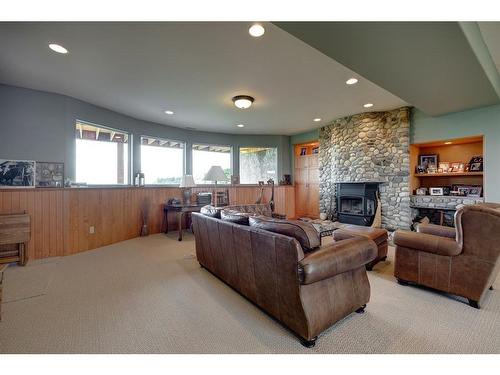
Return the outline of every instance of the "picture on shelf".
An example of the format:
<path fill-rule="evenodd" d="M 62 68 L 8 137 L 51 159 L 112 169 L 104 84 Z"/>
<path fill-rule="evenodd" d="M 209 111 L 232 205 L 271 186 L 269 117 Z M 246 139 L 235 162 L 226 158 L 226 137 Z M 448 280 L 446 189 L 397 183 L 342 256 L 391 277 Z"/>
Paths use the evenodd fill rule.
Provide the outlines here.
<path fill-rule="evenodd" d="M 301 148 L 300 154 L 301 156 L 305 156 L 307 153 L 307 148 L 303 147 L 304 148 Z"/>
<path fill-rule="evenodd" d="M 36 162 L 36 187 L 63 187 L 64 179 L 64 163 L 58 162 Z"/>
<path fill-rule="evenodd" d="M 26 161 L 10 160 L 0 159 L 0 187 L 16 188 L 23 187 L 35 187 L 35 171 L 36 161 Z"/>
<path fill-rule="evenodd" d="M 448 162 L 439 162 L 439 167 L 438 171 L 441 170 L 439 173 L 448 173 L 450 169 L 450 163 Z"/>
<path fill-rule="evenodd" d="M 472 157 L 469 163 L 469 171 L 472 172 L 482 172 L 483 170 L 483 157 L 481 156 L 475 156 L 473 157 Z"/>
<path fill-rule="evenodd" d="M 312 150 L 312 154 L 318 154 L 319 152 L 319 147 L 314 147 Z"/>
<path fill-rule="evenodd" d="M 456 173 L 460 172 L 464 172 L 465 168 L 465 167 L 464 163 L 458 162 L 454 162 L 450 164 L 450 168 L 451 168 L 450 172 L 454 172 Z"/>
<path fill-rule="evenodd" d="M 423 167 L 428 173 L 436 173 L 438 165 L 438 157 L 437 153 L 432 155 L 420 155 L 419 158 L 419 166 Z M 432 167 L 434 168 L 434 172 L 429 172 L 429 168 L 433 168 Z"/>

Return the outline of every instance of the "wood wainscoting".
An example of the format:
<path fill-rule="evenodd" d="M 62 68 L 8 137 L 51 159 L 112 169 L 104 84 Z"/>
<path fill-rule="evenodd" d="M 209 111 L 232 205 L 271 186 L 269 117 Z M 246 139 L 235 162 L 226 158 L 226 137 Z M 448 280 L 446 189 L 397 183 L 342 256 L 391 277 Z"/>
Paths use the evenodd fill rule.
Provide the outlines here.
<path fill-rule="evenodd" d="M 151 233 L 160 233 L 163 227 L 163 204 L 170 198 L 182 198 L 182 189 L 173 187 L 124 187 L 120 188 L 64 188 L 10 189 L 0 190 L 0 213 L 18 213 L 26 211 L 31 217 L 31 239 L 26 247 L 29 260 L 74 254 L 129 239 L 139 236 L 141 225 L 141 205 L 148 198 L 150 202 L 149 229 Z M 284 213 L 289 217 L 295 216 L 294 191 L 293 186 L 275 186 L 276 212 Z M 260 195 L 260 188 L 255 186 L 229 186 L 230 204 L 243 204 L 254 203 Z M 268 202 L 271 194 L 271 187 L 265 186 L 265 201 Z M 214 191 L 209 187 L 193 188 L 193 193 L 203 191 Z M 169 224 L 176 225 L 173 215 L 169 220 Z M 96 233 L 91 234 L 89 229 L 93 225 Z M 219 188 L 219 192 L 225 189 Z"/>

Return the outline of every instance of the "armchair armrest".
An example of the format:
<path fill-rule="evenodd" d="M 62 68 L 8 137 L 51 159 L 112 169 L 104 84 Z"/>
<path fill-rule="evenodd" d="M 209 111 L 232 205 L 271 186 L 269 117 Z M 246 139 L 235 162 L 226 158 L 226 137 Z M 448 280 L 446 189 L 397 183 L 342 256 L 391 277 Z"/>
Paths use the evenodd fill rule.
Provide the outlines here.
<path fill-rule="evenodd" d="M 417 231 L 418 233 L 422 233 L 434 235 L 444 237 L 455 239 L 456 237 L 456 229 L 451 227 L 444 226 L 432 224 L 419 224 L 417 227 Z"/>
<path fill-rule="evenodd" d="M 461 253 L 462 249 L 458 242 L 451 238 L 438 236 L 430 234 L 397 230 L 394 235 L 394 240 L 395 245 L 430 253 L 447 256 L 455 256 Z"/>
<path fill-rule="evenodd" d="M 375 259 L 378 253 L 377 246 L 372 240 L 365 238 L 358 237 L 327 245 L 314 252 L 310 253 L 299 262 L 299 270 L 300 280 L 302 284 L 309 284 L 332 277 L 339 274 L 361 267 Z"/>

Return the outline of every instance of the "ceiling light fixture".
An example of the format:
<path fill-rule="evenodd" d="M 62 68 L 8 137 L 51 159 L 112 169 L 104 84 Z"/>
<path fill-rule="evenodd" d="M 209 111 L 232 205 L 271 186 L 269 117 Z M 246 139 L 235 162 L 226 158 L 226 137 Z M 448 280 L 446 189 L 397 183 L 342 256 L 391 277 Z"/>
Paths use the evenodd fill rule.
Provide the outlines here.
<path fill-rule="evenodd" d="M 265 32 L 265 30 L 263 26 L 257 23 L 255 24 L 253 24 L 249 29 L 249 34 L 253 37 L 261 37 Z"/>
<path fill-rule="evenodd" d="M 373 107 L 373 104 L 371 103 L 367 103 L 363 105 L 363 107 L 368 108 Z"/>
<path fill-rule="evenodd" d="M 174 112 L 170 110 L 166 110 L 165 112 L 164 110 L 165 114 L 169 115 L 173 115 L 174 113 Z"/>
<path fill-rule="evenodd" d="M 321 118 L 314 118 L 313 120 L 314 122 L 318 122 L 322 120 Z"/>
<path fill-rule="evenodd" d="M 62 54 L 67 54 L 68 52 L 68 50 L 62 46 L 58 44 L 51 43 L 50 45 L 49 43 L 49 48 L 55 52 Z"/>
<path fill-rule="evenodd" d="M 239 95 L 234 97 L 233 96 L 232 100 L 235 106 L 240 109 L 246 109 L 250 107 L 253 103 L 255 99 L 253 97 L 246 95 Z"/>
<path fill-rule="evenodd" d="M 242 128 L 246 125 L 243 124 L 238 124 L 237 127 Z"/>
<path fill-rule="evenodd" d="M 443 144 L 448 145 L 449 145 L 453 143 L 450 141 L 448 141 Z"/>
<path fill-rule="evenodd" d="M 346 83 L 348 85 L 352 85 L 357 83 L 358 81 L 359 80 L 355 78 L 351 78 L 347 80 Z"/>

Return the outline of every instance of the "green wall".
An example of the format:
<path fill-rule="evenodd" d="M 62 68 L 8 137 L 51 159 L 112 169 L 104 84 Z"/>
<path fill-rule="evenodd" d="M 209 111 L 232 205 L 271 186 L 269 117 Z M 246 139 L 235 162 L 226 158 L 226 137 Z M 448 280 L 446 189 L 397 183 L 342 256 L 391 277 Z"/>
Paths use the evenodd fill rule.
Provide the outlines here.
<path fill-rule="evenodd" d="M 495 105 L 446 115 L 437 117 L 431 117 L 416 109 L 412 111 L 410 138 L 411 143 L 417 143 L 478 135 L 484 135 L 485 184 L 484 189 L 486 200 L 492 202 L 500 202 L 500 105 Z"/>

